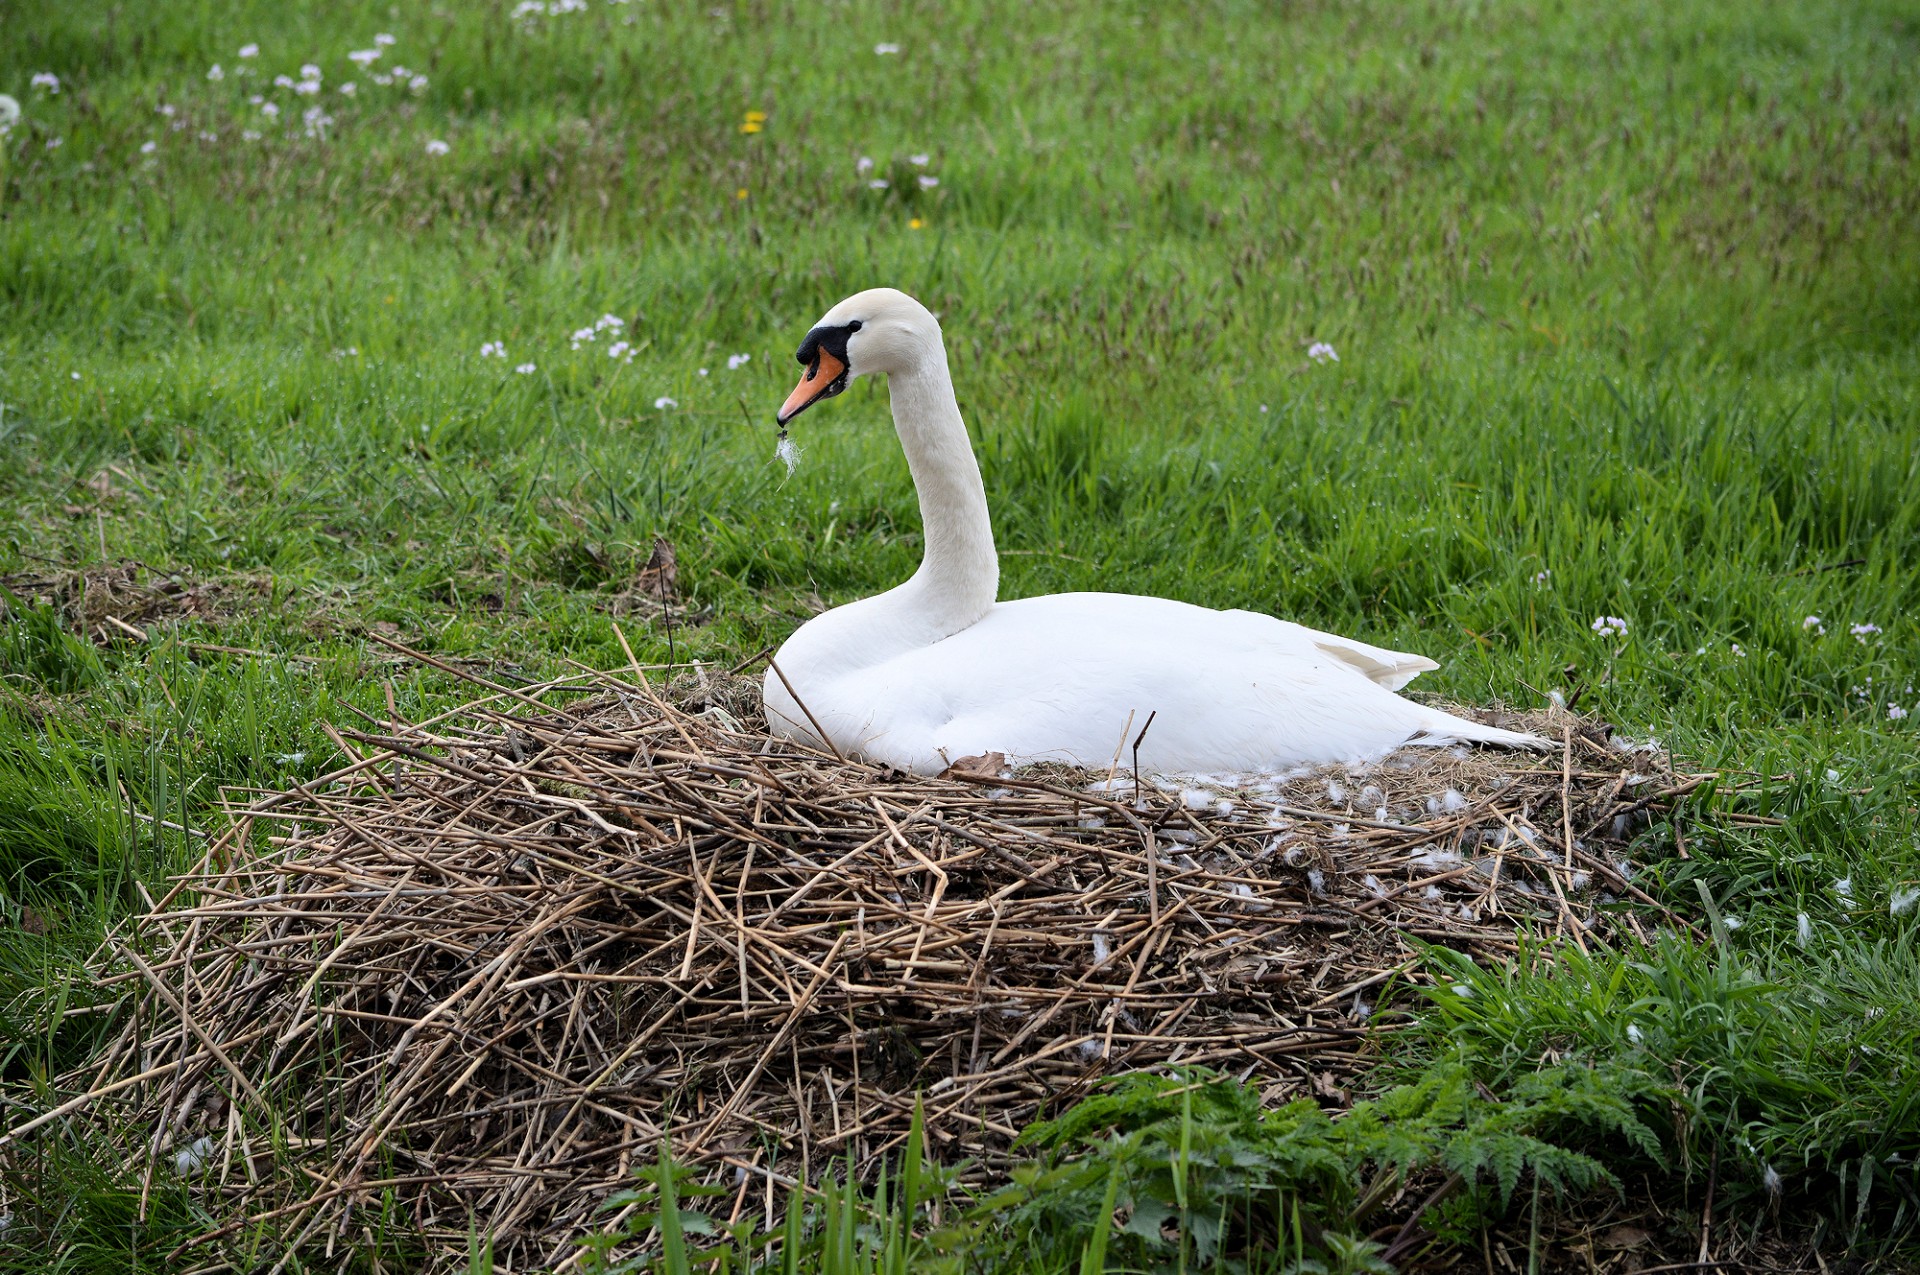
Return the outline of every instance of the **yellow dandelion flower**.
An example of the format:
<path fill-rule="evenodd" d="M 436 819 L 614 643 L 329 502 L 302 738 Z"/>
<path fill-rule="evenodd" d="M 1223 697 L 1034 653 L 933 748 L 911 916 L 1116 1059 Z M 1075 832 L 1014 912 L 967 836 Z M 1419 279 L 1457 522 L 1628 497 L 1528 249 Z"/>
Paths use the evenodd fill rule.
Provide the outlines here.
<path fill-rule="evenodd" d="M 769 118 L 766 112 L 755 110 L 750 110 L 745 113 L 744 118 L 746 122 L 753 123 L 763 123 Z"/>
<path fill-rule="evenodd" d="M 746 188 L 739 188 L 736 193 L 736 199 L 744 201 L 748 198 L 749 193 Z"/>
<path fill-rule="evenodd" d="M 762 123 L 752 120 L 748 120 L 740 125 L 740 132 L 744 134 L 754 134 L 762 132 L 764 127 Z"/>
<path fill-rule="evenodd" d="M 910 229 L 915 230 L 919 230 L 924 227 L 924 223 L 921 218 L 915 217 L 910 220 L 909 225 Z"/>

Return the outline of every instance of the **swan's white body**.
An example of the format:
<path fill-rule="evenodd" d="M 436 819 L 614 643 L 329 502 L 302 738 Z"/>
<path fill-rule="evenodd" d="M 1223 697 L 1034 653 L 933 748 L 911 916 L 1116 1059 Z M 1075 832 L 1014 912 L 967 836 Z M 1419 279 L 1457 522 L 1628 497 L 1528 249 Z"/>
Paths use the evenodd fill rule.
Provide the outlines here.
<path fill-rule="evenodd" d="M 1154 715 L 1139 753 L 1141 768 L 1160 773 L 1268 771 L 1378 757 L 1409 743 L 1481 742 L 1520 747 L 1544 747 L 1539 737 L 1488 727 L 1404 699 L 1393 692 L 1434 663 L 1247 611 L 1215 611 L 1167 599 L 1104 593 L 1063 594 L 997 603 L 997 567 L 983 484 L 953 392 L 937 320 L 905 294 L 880 288 L 837 305 L 815 328 L 844 340 L 846 377 L 886 371 L 895 422 L 920 498 L 927 552 L 910 580 L 885 593 L 828 611 L 805 624 L 780 648 L 763 686 L 769 723 L 774 732 L 915 773 L 935 774 L 961 758 L 999 751 L 1014 765 L 1051 760 L 1105 771 L 1119 754 L 1130 765 L 1132 739 Z M 782 419 L 838 388 L 803 399 L 804 379 Z"/>

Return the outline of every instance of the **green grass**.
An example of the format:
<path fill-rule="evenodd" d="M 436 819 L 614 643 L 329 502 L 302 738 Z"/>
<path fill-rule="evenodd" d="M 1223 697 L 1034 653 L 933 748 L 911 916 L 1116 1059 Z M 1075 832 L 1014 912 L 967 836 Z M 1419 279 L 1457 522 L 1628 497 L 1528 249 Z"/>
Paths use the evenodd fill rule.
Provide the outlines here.
<path fill-rule="evenodd" d="M 25 110 L 0 152 L 0 575 L 20 579 L 132 560 L 227 586 L 219 618 L 154 622 L 151 641 L 97 645 L 22 602 L 0 620 L 0 1076 L 29 1088 L 88 1053 L 91 1018 L 57 1019 L 81 957 L 185 861 L 228 785 L 278 786 L 331 764 L 323 720 L 448 703 L 456 688 L 393 664 L 365 632 L 384 623 L 428 650 L 538 672 L 622 660 L 608 607 L 661 534 L 676 544 L 687 598 L 671 652 L 730 662 L 778 640 L 811 610 L 892 584 L 918 560 L 917 511 L 878 385 L 862 385 L 796 427 L 806 456 L 790 481 L 773 459 L 771 413 L 794 379 L 788 353 L 819 313 L 857 287 L 898 284 L 939 311 L 996 516 L 1006 597 L 1094 586 L 1265 610 L 1444 661 L 1421 685 L 1459 699 L 1537 704 L 1550 689 L 1699 763 L 1775 775 L 1754 809 L 1785 824 L 1756 832 L 1704 816 L 1677 860 L 1665 825 L 1649 830 L 1639 880 L 1670 902 L 1741 921 L 1720 943 L 1484 972 L 1486 994 L 1431 1012 L 1400 1065 L 1413 1073 L 1456 1054 L 1501 1093 L 1550 1058 L 1613 1058 L 1642 1030 L 1626 1065 L 1683 1090 L 1685 1118 L 1660 1124 L 1681 1177 L 1718 1155 L 1720 1181 L 1756 1200 L 1765 1166 L 1788 1176 L 1783 1209 L 1862 1246 L 1891 1241 L 1913 1223 L 1919 912 L 1890 909 L 1920 873 L 1920 323 L 1919 21 L 1907 4 L 1383 4 L 666 6 L 642 1 L 516 22 L 507 3 L 436 7 L 195 3 L 25 5 L 0 28 L 0 84 Z M 40 1179 L 4 1188 L 77 1201 L 0 1264 L 118 1270 L 193 1222 L 176 1197 L 146 1229 L 70 1143 Z M 346 58 L 380 31 L 423 88 L 382 87 Z M 566 337 L 606 312 L 626 320 L 632 363 Z M 271 87 L 311 61 L 325 77 L 315 97 Z M 668 656 L 667 632 L 628 624 L 643 660 Z M 300 113 L 318 102 L 333 119 L 307 139 Z M 1602 614 L 1629 621 L 1624 641 L 1590 631 Z"/>

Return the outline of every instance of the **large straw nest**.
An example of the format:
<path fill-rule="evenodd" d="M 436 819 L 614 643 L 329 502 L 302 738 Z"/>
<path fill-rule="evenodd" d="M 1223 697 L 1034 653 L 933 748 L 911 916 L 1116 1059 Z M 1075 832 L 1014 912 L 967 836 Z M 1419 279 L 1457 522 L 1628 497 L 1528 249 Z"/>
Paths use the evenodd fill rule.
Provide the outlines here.
<path fill-rule="evenodd" d="M 63 1121 L 88 1119 L 96 1146 L 144 1184 L 186 1174 L 221 1224 L 196 1244 L 266 1225 L 284 1253 L 351 1243 L 370 1208 L 410 1220 L 435 1258 L 458 1265 L 476 1219 L 514 1270 L 569 1260 L 575 1237 L 614 1220 L 598 1208 L 663 1141 L 738 1189 L 732 1211 L 774 1209 L 776 1194 L 848 1162 L 864 1173 L 901 1145 L 918 1100 L 934 1157 L 992 1174 L 1018 1130 L 1119 1070 L 1202 1063 L 1337 1106 L 1393 1016 L 1369 1013 L 1423 978 L 1411 939 L 1505 960 L 1522 928 L 1590 946 L 1633 918 L 1608 903 L 1634 894 L 1625 843 L 1700 779 L 1675 775 L 1659 753 L 1610 745 L 1605 729 L 1566 714 L 1502 719 L 1561 741 L 1551 755 L 1412 749 L 1366 771 L 1136 787 L 1129 771 L 913 778 L 807 751 L 757 730 L 747 680 L 685 674 L 663 694 L 635 672 L 487 692 L 456 714 L 341 737 L 352 764 L 293 790 L 240 803 L 196 869 L 97 958 L 124 1025 L 102 1058 L 65 1082 L 59 1105 L 14 1112 L 0 1150 L 6 1170 Z"/>

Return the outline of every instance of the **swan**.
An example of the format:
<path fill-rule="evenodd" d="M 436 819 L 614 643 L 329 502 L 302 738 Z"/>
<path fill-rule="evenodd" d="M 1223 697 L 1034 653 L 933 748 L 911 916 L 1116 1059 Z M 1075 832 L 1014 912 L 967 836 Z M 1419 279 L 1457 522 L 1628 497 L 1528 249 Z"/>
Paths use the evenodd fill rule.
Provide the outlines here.
<path fill-rule="evenodd" d="M 783 444 L 790 421 L 863 375 L 886 374 L 895 426 L 917 491 L 924 527 L 924 560 L 910 579 L 889 591 L 825 611 L 796 630 L 775 655 L 762 687 L 769 726 L 780 736 L 914 774 L 938 774 L 958 761 L 1000 754 L 1014 766 L 1047 762 L 1106 771 L 1152 715 L 1137 764 L 1155 774 L 1278 772 L 1304 766 L 1370 760 L 1408 744 L 1486 743 L 1521 748 L 1547 747 L 1540 737 L 1481 725 L 1401 697 L 1394 692 L 1437 663 L 1245 610 L 1214 610 L 1163 598 L 1085 591 L 998 602 L 998 563 L 982 477 L 956 400 L 939 322 L 905 292 L 883 288 L 860 292 L 836 305 L 807 333 L 795 355 L 805 374 L 777 413 Z"/>

